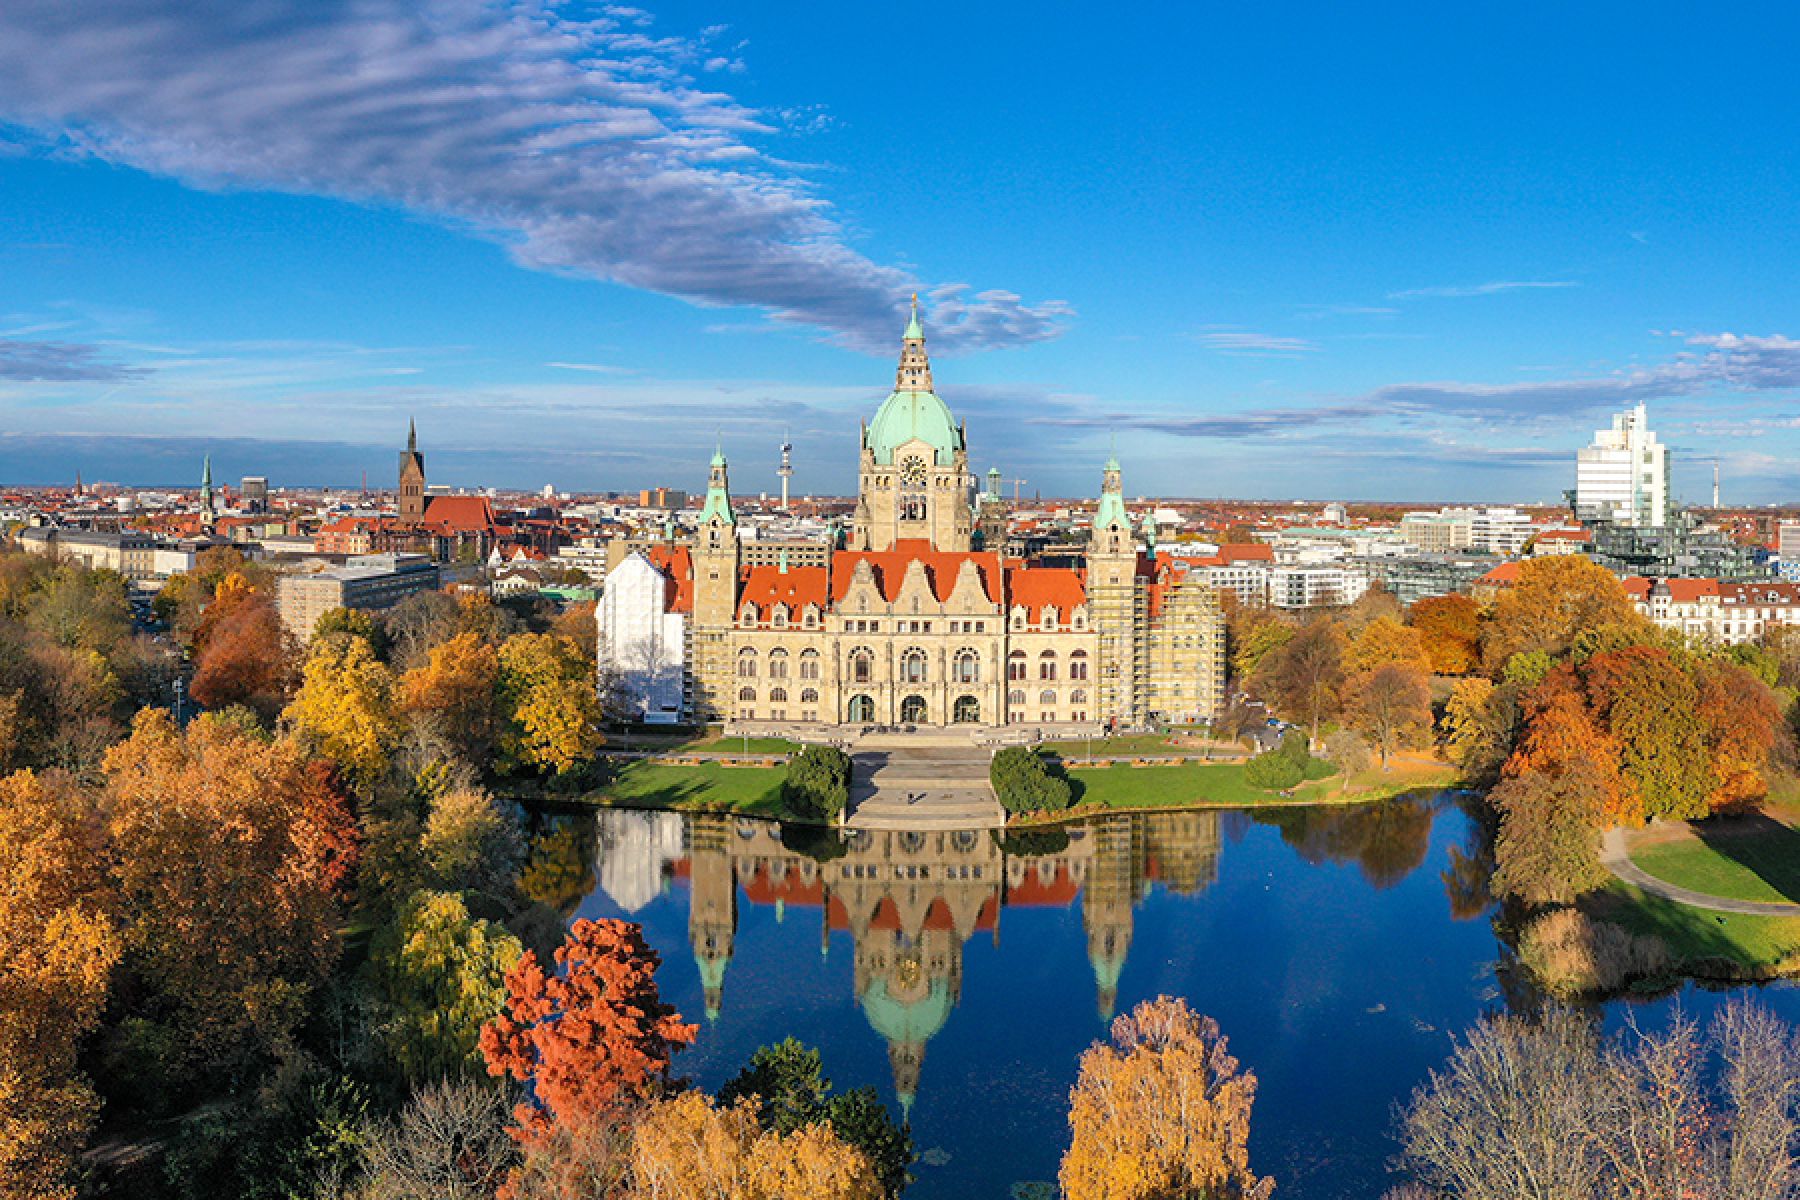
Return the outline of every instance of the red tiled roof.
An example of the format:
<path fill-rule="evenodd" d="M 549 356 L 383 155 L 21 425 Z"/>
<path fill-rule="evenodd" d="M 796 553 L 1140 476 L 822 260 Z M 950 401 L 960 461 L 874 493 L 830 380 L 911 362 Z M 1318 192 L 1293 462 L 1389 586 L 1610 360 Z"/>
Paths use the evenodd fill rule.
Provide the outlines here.
<path fill-rule="evenodd" d="M 482 496 L 427 496 L 424 501 L 423 524 L 435 525 L 448 532 L 491 532 L 497 522 L 488 498 Z"/>
<path fill-rule="evenodd" d="M 1646 603 L 1653 584 L 1651 580 L 1640 576 L 1634 576 L 1621 579 L 1621 586 L 1632 598 L 1635 602 Z"/>
<path fill-rule="evenodd" d="M 1025 605 L 1028 622 L 1039 621 L 1043 608 L 1055 606 L 1061 618 L 1067 618 L 1072 611 L 1085 603 L 1085 585 L 1081 574 L 1074 569 L 1020 566 L 1009 568 L 1006 573 L 1011 605 Z"/>
<path fill-rule="evenodd" d="M 937 552 L 925 540 L 901 540 L 885 552 L 838 552 L 832 556 L 831 597 L 834 604 L 846 594 L 858 563 L 866 561 L 874 572 L 876 584 L 885 600 L 896 600 L 910 563 L 922 562 L 934 595 L 941 601 L 949 599 L 963 562 L 975 563 L 987 600 L 996 604 L 1000 602 L 998 574 L 1004 562 L 999 554 L 988 552 Z"/>
<path fill-rule="evenodd" d="M 790 567 L 785 573 L 777 566 L 756 566 L 749 569 L 740 592 L 739 608 L 753 604 L 762 612 L 767 612 L 779 604 L 786 604 L 791 612 L 797 614 L 808 604 L 815 604 L 822 610 L 826 608 L 828 600 L 828 571 L 822 567 Z"/>
<path fill-rule="evenodd" d="M 1661 581 L 1667 584 L 1671 599 L 1674 603 L 1689 604 L 1694 603 L 1703 597 L 1720 595 L 1720 585 L 1716 579 L 1701 579 L 1671 578 Z"/>
<path fill-rule="evenodd" d="M 1540 531 L 1536 536 L 1538 540 L 1567 541 L 1579 543 L 1586 543 L 1590 538 L 1588 531 L 1581 529 L 1551 529 Z"/>
<path fill-rule="evenodd" d="M 693 609 L 693 572 L 691 555 L 688 546 L 655 545 L 645 549 L 646 558 L 669 579 L 668 610 L 677 613 L 691 613 Z"/>
<path fill-rule="evenodd" d="M 1748 605 L 1765 604 L 1791 605 L 1800 604 L 1800 584 L 1785 582 L 1756 582 L 1752 583 L 1720 584 L 1720 594 L 1727 603 Z"/>
<path fill-rule="evenodd" d="M 1509 561 L 1498 565 L 1479 578 L 1478 583 L 1490 585 L 1510 585 L 1517 582 L 1520 571 L 1520 564 L 1515 561 Z"/>
<path fill-rule="evenodd" d="M 1274 562 L 1274 547 L 1259 543 L 1252 544 L 1225 544 L 1220 546 L 1217 556 L 1221 563 L 1227 563 L 1243 561 L 1253 561 Z"/>

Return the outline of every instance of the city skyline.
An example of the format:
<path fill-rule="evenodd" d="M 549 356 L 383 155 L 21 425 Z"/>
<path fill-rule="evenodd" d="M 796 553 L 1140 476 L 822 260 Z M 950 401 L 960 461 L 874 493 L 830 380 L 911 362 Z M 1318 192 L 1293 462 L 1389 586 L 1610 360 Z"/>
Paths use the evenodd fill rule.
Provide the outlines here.
<path fill-rule="evenodd" d="M 1598 9 L 1474 30 L 1416 18 L 1311 10 L 1272 41 L 1251 14 L 1115 14 L 1110 25 L 913 5 L 899 34 L 889 13 L 726 13 L 708 6 L 314 5 L 279 19 L 198 5 L 165 13 L 100 1 L 70 6 L 11 5 L 0 20 L 0 390 L 0 480 L 178 485 L 211 449 L 220 478 L 345 485 L 384 477 L 405 420 L 416 417 L 443 483 L 592 491 L 665 484 L 695 489 L 718 436 L 744 492 L 776 491 L 780 443 L 795 443 L 795 494 L 852 492 L 844 451 L 884 386 L 908 294 L 919 291 L 944 398 L 969 418 L 971 459 L 1047 495 L 1088 496 L 1114 437 L 1137 496 L 1552 502 L 1573 483 L 1573 455 L 1608 414 L 1643 402 L 1671 451 L 1676 499 L 1704 501 L 1719 457 L 1729 504 L 1792 500 L 1800 321 L 1790 289 L 1797 235 L 1767 215 L 1791 210 L 1800 182 L 1779 145 L 1752 132 L 1794 110 L 1778 51 L 1793 14 L 1770 7 L 1762 40 L 1660 14 Z"/>

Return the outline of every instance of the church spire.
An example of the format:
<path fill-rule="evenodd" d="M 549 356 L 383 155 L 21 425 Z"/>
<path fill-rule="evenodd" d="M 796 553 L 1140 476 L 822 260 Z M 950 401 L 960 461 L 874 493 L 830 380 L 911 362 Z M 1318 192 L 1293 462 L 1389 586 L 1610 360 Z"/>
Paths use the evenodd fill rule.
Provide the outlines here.
<path fill-rule="evenodd" d="M 895 386 L 896 392 L 914 392 L 933 393 L 934 389 L 921 321 L 919 317 L 917 293 L 912 296 L 911 316 L 903 334 L 903 344 Z"/>
<path fill-rule="evenodd" d="M 721 446 L 716 449 L 710 465 L 708 488 L 699 520 L 702 525 L 715 518 L 724 525 L 735 526 L 735 516 L 731 507 L 726 459 Z"/>
<path fill-rule="evenodd" d="M 416 430 L 415 421 L 409 417 L 409 430 L 407 442 L 407 453 L 412 454 L 417 453 Z"/>

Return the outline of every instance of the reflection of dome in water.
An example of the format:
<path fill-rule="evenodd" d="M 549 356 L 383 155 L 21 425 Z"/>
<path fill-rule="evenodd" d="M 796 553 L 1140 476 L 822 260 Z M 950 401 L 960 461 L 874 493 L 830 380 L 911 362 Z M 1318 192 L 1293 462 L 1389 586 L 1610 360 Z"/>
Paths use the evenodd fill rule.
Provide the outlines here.
<path fill-rule="evenodd" d="M 885 980 L 877 978 L 871 985 L 863 998 L 862 1006 L 867 1019 L 876 1032 L 889 1042 L 922 1043 L 934 1036 L 946 1023 L 953 1003 L 947 981 L 934 978 L 922 999 L 909 1003 L 890 994 Z"/>

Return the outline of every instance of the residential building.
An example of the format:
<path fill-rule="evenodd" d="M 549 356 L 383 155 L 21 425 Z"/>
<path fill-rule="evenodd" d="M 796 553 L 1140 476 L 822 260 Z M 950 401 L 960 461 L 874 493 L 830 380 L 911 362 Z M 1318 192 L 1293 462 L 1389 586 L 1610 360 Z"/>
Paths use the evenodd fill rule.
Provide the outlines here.
<path fill-rule="evenodd" d="M 1637 576 L 1622 581 L 1640 611 L 1662 628 L 1674 630 L 1704 644 L 1731 645 L 1757 640 L 1777 626 L 1800 624 L 1800 584 L 1782 581 L 1734 583 L 1707 578 L 1674 578 L 1653 580 Z"/>
<path fill-rule="evenodd" d="M 1371 577 L 1364 569 L 1340 565 L 1312 564 L 1308 565 L 1282 565 L 1272 568 L 1269 575 L 1269 605 L 1276 608 L 1297 609 L 1345 606 L 1353 603 L 1367 591 Z"/>

